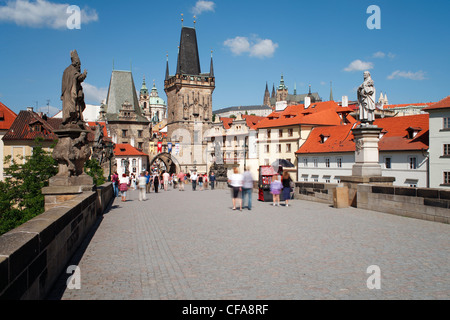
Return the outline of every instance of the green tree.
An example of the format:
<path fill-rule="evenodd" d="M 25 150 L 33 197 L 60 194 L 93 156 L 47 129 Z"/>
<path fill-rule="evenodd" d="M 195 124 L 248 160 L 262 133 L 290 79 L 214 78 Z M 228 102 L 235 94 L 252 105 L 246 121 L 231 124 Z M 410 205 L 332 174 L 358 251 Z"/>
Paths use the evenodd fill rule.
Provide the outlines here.
<path fill-rule="evenodd" d="M 97 159 L 89 159 L 85 164 L 85 171 L 88 175 L 92 177 L 96 186 L 99 186 L 105 183 L 105 181 L 104 172 Z"/>
<path fill-rule="evenodd" d="M 50 154 L 43 149 L 42 144 L 42 138 L 37 138 L 35 142 L 32 155 L 24 158 L 18 158 L 24 163 L 17 163 L 16 159 L 12 159 L 11 156 L 5 157 L 5 164 L 11 164 L 4 170 L 6 178 L 4 182 L 0 182 L 0 235 L 10 230 L 15 228 L 45 211 L 45 199 L 41 192 L 42 188 L 48 186 L 49 179 L 57 174 L 58 170 L 57 164 Z"/>

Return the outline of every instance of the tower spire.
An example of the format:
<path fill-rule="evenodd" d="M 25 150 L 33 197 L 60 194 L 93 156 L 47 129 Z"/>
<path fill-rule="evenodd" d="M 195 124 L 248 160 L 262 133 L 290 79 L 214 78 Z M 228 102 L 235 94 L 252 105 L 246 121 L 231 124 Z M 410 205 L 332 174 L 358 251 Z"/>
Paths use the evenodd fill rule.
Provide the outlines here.
<path fill-rule="evenodd" d="M 214 73 L 213 60 L 213 50 L 211 50 L 211 58 L 210 73 L 210 77 L 214 77 Z"/>
<path fill-rule="evenodd" d="M 330 81 L 330 101 L 334 101 L 333 94 L 332 85 L 332 81 Z"/>
<path fill-rule="evenodd" d="M 168 53 L 166 53 L 166 71 L 165 80 L 168 80 L 170 76 L 169 73 L 169 66 L 168 57 Z"/>

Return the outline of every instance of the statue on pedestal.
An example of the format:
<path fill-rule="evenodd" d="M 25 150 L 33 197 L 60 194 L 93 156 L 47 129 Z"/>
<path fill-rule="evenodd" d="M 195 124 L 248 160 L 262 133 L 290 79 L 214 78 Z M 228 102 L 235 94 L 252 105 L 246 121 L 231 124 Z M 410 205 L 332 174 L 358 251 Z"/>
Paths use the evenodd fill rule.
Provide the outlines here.
<path fill-rule="evenodd" d="M 62 94 L 61 99 L 63 103 L 63 121 L 59 130 L 55 130 L 55 133 L 58 137 L 58 142 L 53 151 L 53 158 L 59 163 L 59 171 L 57 176 L 50 179 L 50 185 L 88 185 L 92 184 L 92 178 L 87 175 L 84 171 L 84 165 L 91 155 L 91 149 L 89 145 L 88 136 L 89 131 L 86 129 L 82 114 L 85 109 L 84 95 L 81 84 L 86 78 L 88 72 L 81 73 L 80 68 L 81 64 L 76 50 L 71 52 L 71 58 L 72 64 L 64 70 L 62 81 Z M 100 139 L 100 136 L 96 138 Z"/>
<path fill-rule="evenodd" d="M 87 78 L 87 71 L 85 70 L 81 74 L 81 63 L 76 50 L 71 52 L 71 58 L 72 64 L 66 68 L 63 74 L 62 85 L 62 95 L 61 95 L 63 114 L 63 121 L 62 125 L 65 127 L 72 127 L 75 125 L 81 126 L 83 121 L 83 116 L 82 114 L 86 107 L 84 100 L 84 95 L 81 83 Z"/>
<path fill-rule="evenodd" d="M 374 82 L 371 77 L 370 72 L 366 71 L 364 74 L 364 81 L 358 89 L 357 91 L 357 95 L 359 106 L 359 114 L 360 120 L 363 126 L 372 125 L 375 119 L 375 110 L 377 107 L 375 100 L 376 90 L 374 86 Z"/>

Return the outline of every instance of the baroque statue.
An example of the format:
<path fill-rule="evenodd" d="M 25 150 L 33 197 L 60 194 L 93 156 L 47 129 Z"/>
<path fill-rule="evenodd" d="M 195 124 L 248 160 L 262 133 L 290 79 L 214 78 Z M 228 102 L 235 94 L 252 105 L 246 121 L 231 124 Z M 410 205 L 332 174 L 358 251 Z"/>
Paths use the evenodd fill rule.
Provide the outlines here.
<path fill-rule="evenodd" d="M 71 52 L 71 60 L 72 62 L 70 66 L 66 68 L 63 74 L 62 85 L 62 93 L 61 98 L 62 102 L 63 120 L 62 125 L 64 127 L 76 125 L 81 126 L 83 122 L 83 116 L 82 114 L 86 107 L 84 100 L 84 95 L 81 83 L 87 78 L 87 72 L 85 69 L 81 74 L 81 62 L 76 50 Z"/>
<path fill-rule="evenodd" d="M 370 72 L 366 71 L 364 73 L 364 82 L 360 86 L 357 91 L 357 96 L 359 107 L 359 114 L 360 120 L 363 125 L 372 125 L 375 119 L 375 110 L 377 107 L 375 100 L 376 98 L 376 90 L 374 86 L 374 81 L 372 80 Z"/>

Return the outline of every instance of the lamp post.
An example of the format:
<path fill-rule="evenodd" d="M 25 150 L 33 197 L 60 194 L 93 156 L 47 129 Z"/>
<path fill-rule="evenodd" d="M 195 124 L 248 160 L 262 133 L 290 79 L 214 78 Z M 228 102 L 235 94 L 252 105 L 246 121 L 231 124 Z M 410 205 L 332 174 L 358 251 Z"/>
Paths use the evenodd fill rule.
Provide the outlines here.
<path fill-rule="evenodd" d="M 105 147 L 106 147 L 106 156 L 109 161 L 109 173 L 108 182 L 111 182 L 112 170 L 112 159 L 114 158 L 114 154 L 113 149 L 114 151 L 114 145 L 112 142 L 108 142 Z"/>
<path fill-rule="evenodd" d="M 248 146 L 246 141 L 244 138 L 244 145 L 242 146 L 244 150 L 244 172 L 246 169 L 246 164 L 247 150 Z"/>

